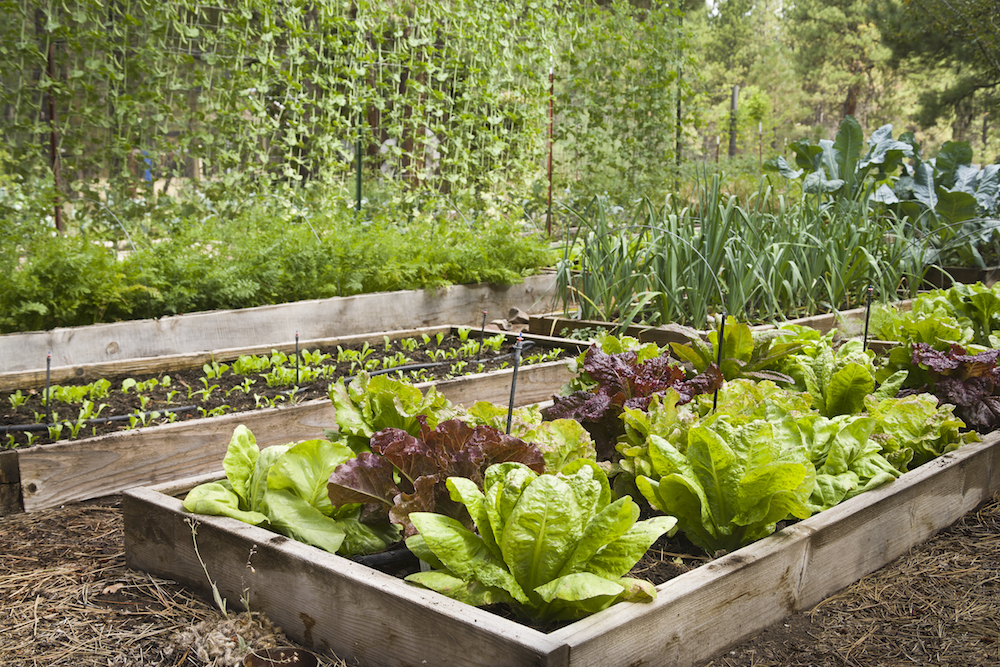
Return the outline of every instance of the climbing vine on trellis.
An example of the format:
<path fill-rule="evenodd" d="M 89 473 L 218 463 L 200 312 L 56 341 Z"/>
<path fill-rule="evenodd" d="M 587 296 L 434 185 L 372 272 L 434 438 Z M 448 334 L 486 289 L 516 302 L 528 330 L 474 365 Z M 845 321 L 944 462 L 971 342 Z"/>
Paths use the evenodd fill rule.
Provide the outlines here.
<path fill-rule="evenodd" d="M 473 191 L 525 186 L 541 179 L 547 146 L 550 56 L 557 67 L 557 137 L 572 138 L 578 145 L 567 155 L 565 180 L 584 181 L 625 168 L 643 185 L 656 183 L 654 161 L 666 162 L 675 119 L 670 109 L 681 42 L 674 18 L 665 10 L 637 10 L 620 0 L 603 7 L 546 0 L 305 1 L 237 0 L 214 4 L 193 0 L 0 0 L 0 128 L 16 165 L 51 165 L 50 140 L 56 137 L 63 194 L 105 197 L 116 190 L 134 195 L 158 180 L 206 183 L 236 190 L 273 182 L 350 183 L 359 144 L 367 175 L 400 185 L 404 190 Z M 616 142 L 610 154 L 603 143 Z"/>

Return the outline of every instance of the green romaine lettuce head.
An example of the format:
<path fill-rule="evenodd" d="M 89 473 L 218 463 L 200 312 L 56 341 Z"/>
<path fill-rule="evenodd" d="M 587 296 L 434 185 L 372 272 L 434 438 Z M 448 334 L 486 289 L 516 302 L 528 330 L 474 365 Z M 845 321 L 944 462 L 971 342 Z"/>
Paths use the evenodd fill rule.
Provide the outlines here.
<path fill-rule="evenodd" d="M 864 408 L 864 397 L 873 393 L 880 397 L 890 397 L 895 395 L 907 377 L 907 371 L 901 370 L 882 378 L 882 385 L 876 390 L 876 371 L 873 352 L 863 350 L 863 342 L 852 339 L 835 349 L 832 344 L 832 336 L 828 335 L 814 345 L 809 346 L 783 360 L 780 369 L 793 378 L 797 389 L 809 393 L 813 398 L 813 406 L 826 417 L 860 413 Z"/>
<path fill-rule="evenodd" d="M 342 440 L 356 453 L 369 451 L 369 441 L 373 434 L 385 428 L 398 428 L 412 435 L 416 435 L 421 431 L 417 416 L 423 416 L 432 429 L 442 421 L 457 417 L 462 413 L 432 386 L 425 394 L 411 384 L 382 376 L 371 377 L 366 373 L 360 373 L 347 387 L 343 378 L 330 387 L 329 396 L 335 406 L 338 432 L 328 432 L 327 436 L 335 440 Z"/>
<path fill-rule="evenodd" d="M 840 416 L 830 419 L 814 414 L 798 417 L 786 424 L 793 424 L 816 469 L 816 484 L 809 501 L 809 508 L 814 513 L 827 509 L 849 498 L 893 480 L 901 474 L 880 454 L 881 446 L 870 438 L 877 424 L 874 418 L 858 416 Z"/>
<path fill-rule="evenodd" d="M 474 521 L 478 534 L 451 518 L 431 513 L 417 513 L 410 515 L 420 534 L 407 539 L 407 547 L 435 569 L 408 576 L 406 580 L 471 604 L 507 603 L 526 617 L 547 620 L 573 620 L 605 608 L 618 601 L 646 601 L 655 598 L 655 588 L 647 582 L 623 577 L 660 535 L 674 529 L 676 519 L 663 516 L 637 522 L 639 508 L 627 496 L 612 502 L 607 477 L 593 461 L 578 460 L 556 475 L 539 475 L 519 463 L 503 463 L 487 469 L 484 494 L 468 479 L 453 477 L 446 482 L 454 501 L 463 503 Z"/>
<path fill-rule="evenodd" d="M 869 414 L 877 422 L 871 438 L 880 444 L 882 454 L 894 467 L 903 472 L 923 464 L 966 443 L 979 441 L 979 436 L 974 432 L 959 432 L 966 425 L 953 415 L 954 406 L 946 404 L 941 405 L 932 394 L 914 394 L 907 397 L 878 400 L 872 396 L 865 399 Z"/>
<path fill-rule="evenodd" d="M 223 463 L 227 480 L 199 485 L 189 493 L 183 502 L 185 510 L 195 513 L 226 516 L 274 530 L 298 540 L 332 552 L 351 554 L 381 551 L 400 538 L 398 529 L 388 524 L 370 525 L 360 523 L 360 506 L 334 508 L 327 493 L 327 480 L 338 465 L 354 457 L 353 452 L 344 445 L 324 440 L 313 440 L 259 449 L 251 431 L 241 424 L 236 428 Z"/>
<path fill-rule="evenodd" d="M 660 436 L 650 435 L 648 440 L 649 456 L 653 475 L 636 477 L 636 485 L 652 507 L 677 517 L 680 528 L 690 540 L 710 554 L 723 550 L 731 551 L 774 532 L 777 522 L 793 517 L 806 519 L 811 513 L 808 503 L 815 484 L 816 472 L 805 447 L 787 436 L 796 429 L 788 424 L 773 425 L 771 421 L 759 420 L 734 425 L 731 415 L 721 415 L 692 426 L 687 432 L 686 450 L 682 451 Z M 782 421 L 794 419 L 786 413 Z"/>

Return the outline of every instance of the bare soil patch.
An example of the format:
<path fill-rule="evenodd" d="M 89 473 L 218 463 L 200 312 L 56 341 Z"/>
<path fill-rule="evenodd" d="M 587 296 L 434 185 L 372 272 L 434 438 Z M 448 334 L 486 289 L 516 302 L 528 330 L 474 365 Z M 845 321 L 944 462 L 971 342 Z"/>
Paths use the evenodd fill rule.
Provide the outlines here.
<path fill-rule="evenodd" d="M 110 497 L 49 510 L 0 518 L 0 664 L 19 667 L 139 665 L 152 667 L 238 664 L 249 649 L 292 644 L 260 616 L 230 612 L 228 620 L 207 600 L 174 583 L 125 568 L 120 497 Z M 908 554 L 806 612 L 796 614 L 708 662 L 702 667 L 818 667 L 924 665 L 986 666 L 1000 664 L 1000 499 L 999 495 Z M 674 576 L 697 564 L 687 549 L 658 544 L 632 574 L 660 568 L 675 570 L 655 577 Z M 345 664 L 328 655 L 320 663 L 326 666 Z"/>

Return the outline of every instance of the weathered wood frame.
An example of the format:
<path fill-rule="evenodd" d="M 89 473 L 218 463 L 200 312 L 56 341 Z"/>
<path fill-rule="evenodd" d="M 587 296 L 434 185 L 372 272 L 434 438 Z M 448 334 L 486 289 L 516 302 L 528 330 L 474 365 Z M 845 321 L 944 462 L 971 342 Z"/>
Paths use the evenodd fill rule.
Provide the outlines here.
<path fill-rule="evenodd" d="M 521 284 L 503 287 L 488 284 L 458 285 L 436 289 L 389 292 L 304 301 L 245 309 L 202 312 L 161 318 L 0 335 L 0 354 L 4 372 L 36 371 L 44 374 L 46 354 L 52 352 L 52 367 L 74 369 L 82 365 L 222 349 L 280 345 L 292 340 L 297 330 L 303 340 L 448 324 L 478 324 L 484 308 L 497 318 L 505 318 L 511 308 L 549 310 L 555 294 L 555 275 L 546 273 L 525 278 Z"/>
<path fill-rule="evenodd" d="M 131 487 L 178 479 L 217 470 L 236 425 L 243 424 L 250 428 L 261 447 L 323 437 L 324 429 L 336 427 L 335 410 L 329 399 L 318 399 L 291 406 L 282 406 L 108 434 L 101 436 L 0 452 L 0 516 L 21 511 L 33 511 L 119 492 Z M 424 391 L 432 385 L 454 403 L 466 406 L 481 400 L 505 404 L 509 401 L 513 368 L 414 385 Z M 572 376 L 564 360 L 520 367 L 515 404 L 521 406 L 547 401 Z M 453 330 L 449 325 L 402 331 L 371 333 L 360 336 L 306 342 L 302 345 L 381 342 L 386 334 L 394 338 Z M 587 345 L 579 342 L 530 335 L 528 339 L 552 346 Z M 231 358 L 246 351 L 227 351 L 216 359 Z M 175 357 L 153 363 L 157 364 L 178 361 Z"/>
<path fill-rule="evenodd" d="M 207 591 L 208 583 L 193 546 L 193 525 L 204 564 L 219 590 L 232 603 L 246 597 L 251 608 L 265 613 L 291 636 L 318 651 L 332 651 L 350 663 L 366 665 L 460 665 L 598 667 L 612 664 L 684 667 L 700 663 L 793 612 L 807 608 L 894 559 L 970 511 L 1000 488 L 1000 434 L 990 434 L 980 443 L 965 446 L 894 481 L 658 586 L 655 602 L 621 604 L 553 632 L 546 634 L 422 589 L 345 559 L 231 519 L 187 514 L 173 494 L 185 492 L 194 482 L 128 490 L 123 499 L 126 564 Z"/>

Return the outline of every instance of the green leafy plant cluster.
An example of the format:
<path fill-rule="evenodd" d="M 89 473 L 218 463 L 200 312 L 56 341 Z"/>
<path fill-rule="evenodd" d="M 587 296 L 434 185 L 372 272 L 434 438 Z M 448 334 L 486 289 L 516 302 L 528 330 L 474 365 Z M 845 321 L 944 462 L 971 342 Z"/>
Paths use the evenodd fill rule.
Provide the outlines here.
<path fill-rule="evenodd" d="M 151 236 L 135 235 L 136 249 L 120 254 L 97 238 L 78 235 L 52 238 L 6 237 L 1 239 L 7 278 L 0 300 L 0 332 L 25 331 L 167 315 L 222 308 L 239 308 L 306 299 L 477 282 L 511 284 L 551 261 L 551 253 L 538 239 L 522 236 L 517 224 L 501 222 L 474 227 L 451 223 L 443 217 L 420 219 L 403 226 L 387 218 L 359 226 L 348 209 L 311 214 L 295 223 L 266 216 L 266 207 L 249 204 L 242 212 L 223 222 L 200 221 L 198 214 L 176 220 Z"/>
<path fill-rule="evenodd" d="M 925 160 L 912 132 L 906 132 L 894 140 L 890 124 L 873 131 L 866 143 L 860 124 L 850 115 L 842 123 L 834 141 L 821 140 L 815 145 L 805 138 L 791 144 L 797 170 L 781 155 L 769 161 L 764 167 L 800 183 L 803 194 L 838 207 L 875 207 L 875 215 L 892 215 L 910 220 L 913 251 L 928 265 L 984 267 L 1000 259 L 1000 223 L 997 219 L 1000 165 L 973 165 L 973 152 L 968 142 L 946 142 L 935 157 Z"/>
<path fill-rule="evenodd" d="M 255 525 L 264 525 L 296 539 L 330 551 L 352 554 L 379 551 L 399 539 L 399 531 L 390 525 L 374 527 L 360 522 L 360 504 L 334 508 L 326 492 L 327 480 L 337 466 L 353 457 L 353 452 L 344 446 L 324 440 L 310 440 L 291 445 L 273 446 L 260 450 L 252 433 L 242 424 L 235 430 L 223 461 L 226 479 L 197 486 L 185 497 L 184 506 L 189 512 L 227 516 Z"/>
<path fill-rule="evenodd" d="M 453 499 L 463 504 L 474 520 L 476 533 L 449 517 L 428 513 L 410 515 L 420 534 L 407 539 L 407 547 L 434 569 L 407 576 L 407 580 L 471 604 L 507 603 L 524 616 L 548 620 L 575 619 L 603 609 L 618 601 L 647 601 L 655 598 L 655 590 L 650 583 L 624 576 L 659 536 L 672 530 L 677 520 L 664 516 L 638 521 L 639 507 L 627 496 L 613 501 L 605 474 L 593 462 L 581 461 L 554 475 L 539 475 L 518 463 L 497 464 L 486 471 L 483 491 L 468 479 L 452 477 L 446 483 Z"/>
<path fill-rule="evenodd" d="M 626 435 L 619 440 L 623 471 L 633 476 L 636 487 L 652 506 L 677 517 L 681 531 L 709 553 L 732 550 L 773 532 L 778 524 L 791 518 L 804 518 L 893 479 L 914 466 L 977 438 L 975 434 L 960 434 L 961 421 L 952 414 L 953 406 L 941 406 L 930 395 L 881 399 L 869 394 L 858 411 L 828 418 L 812 407 L 813 398 L 807 393 L 781 389 L 769 381 L 734 380 L 726 384 L 713 411 L 711 398 L 703 397 L 693 405 L 677 405 L 677 396 L 670 393 L 650 405 L 648 412 L 629 410 L 625 413 Z"/>
<path fill-rule="evenodd" d="M 718 176 L 701 189 L 694 205 L 670 196 L 660 208 L 644 199 L 631 210 L 617 210 L 603 197 L 594 198 L 586 207 L 570 211 L 577 229 L 565 238 L 558 266 L 558 291 L 566 311 L 576 306 L 583 320 L 616 321 L 622 328 L 635 321 L 650 324 L 679 324 L 705 329 L 711 316 L 724 311 L 755 322 L 781 320 L 851 307 L 862 303 L 869 286 L 874 285 L 880 295 L 896 295 L 915 290 L 925 270 L 905 223 L 890 216 L 871 216 L 867 207 L 828 207 L 810 198 L 791 204 L 764 185 L 745 202 L 723 194 Z"/>

